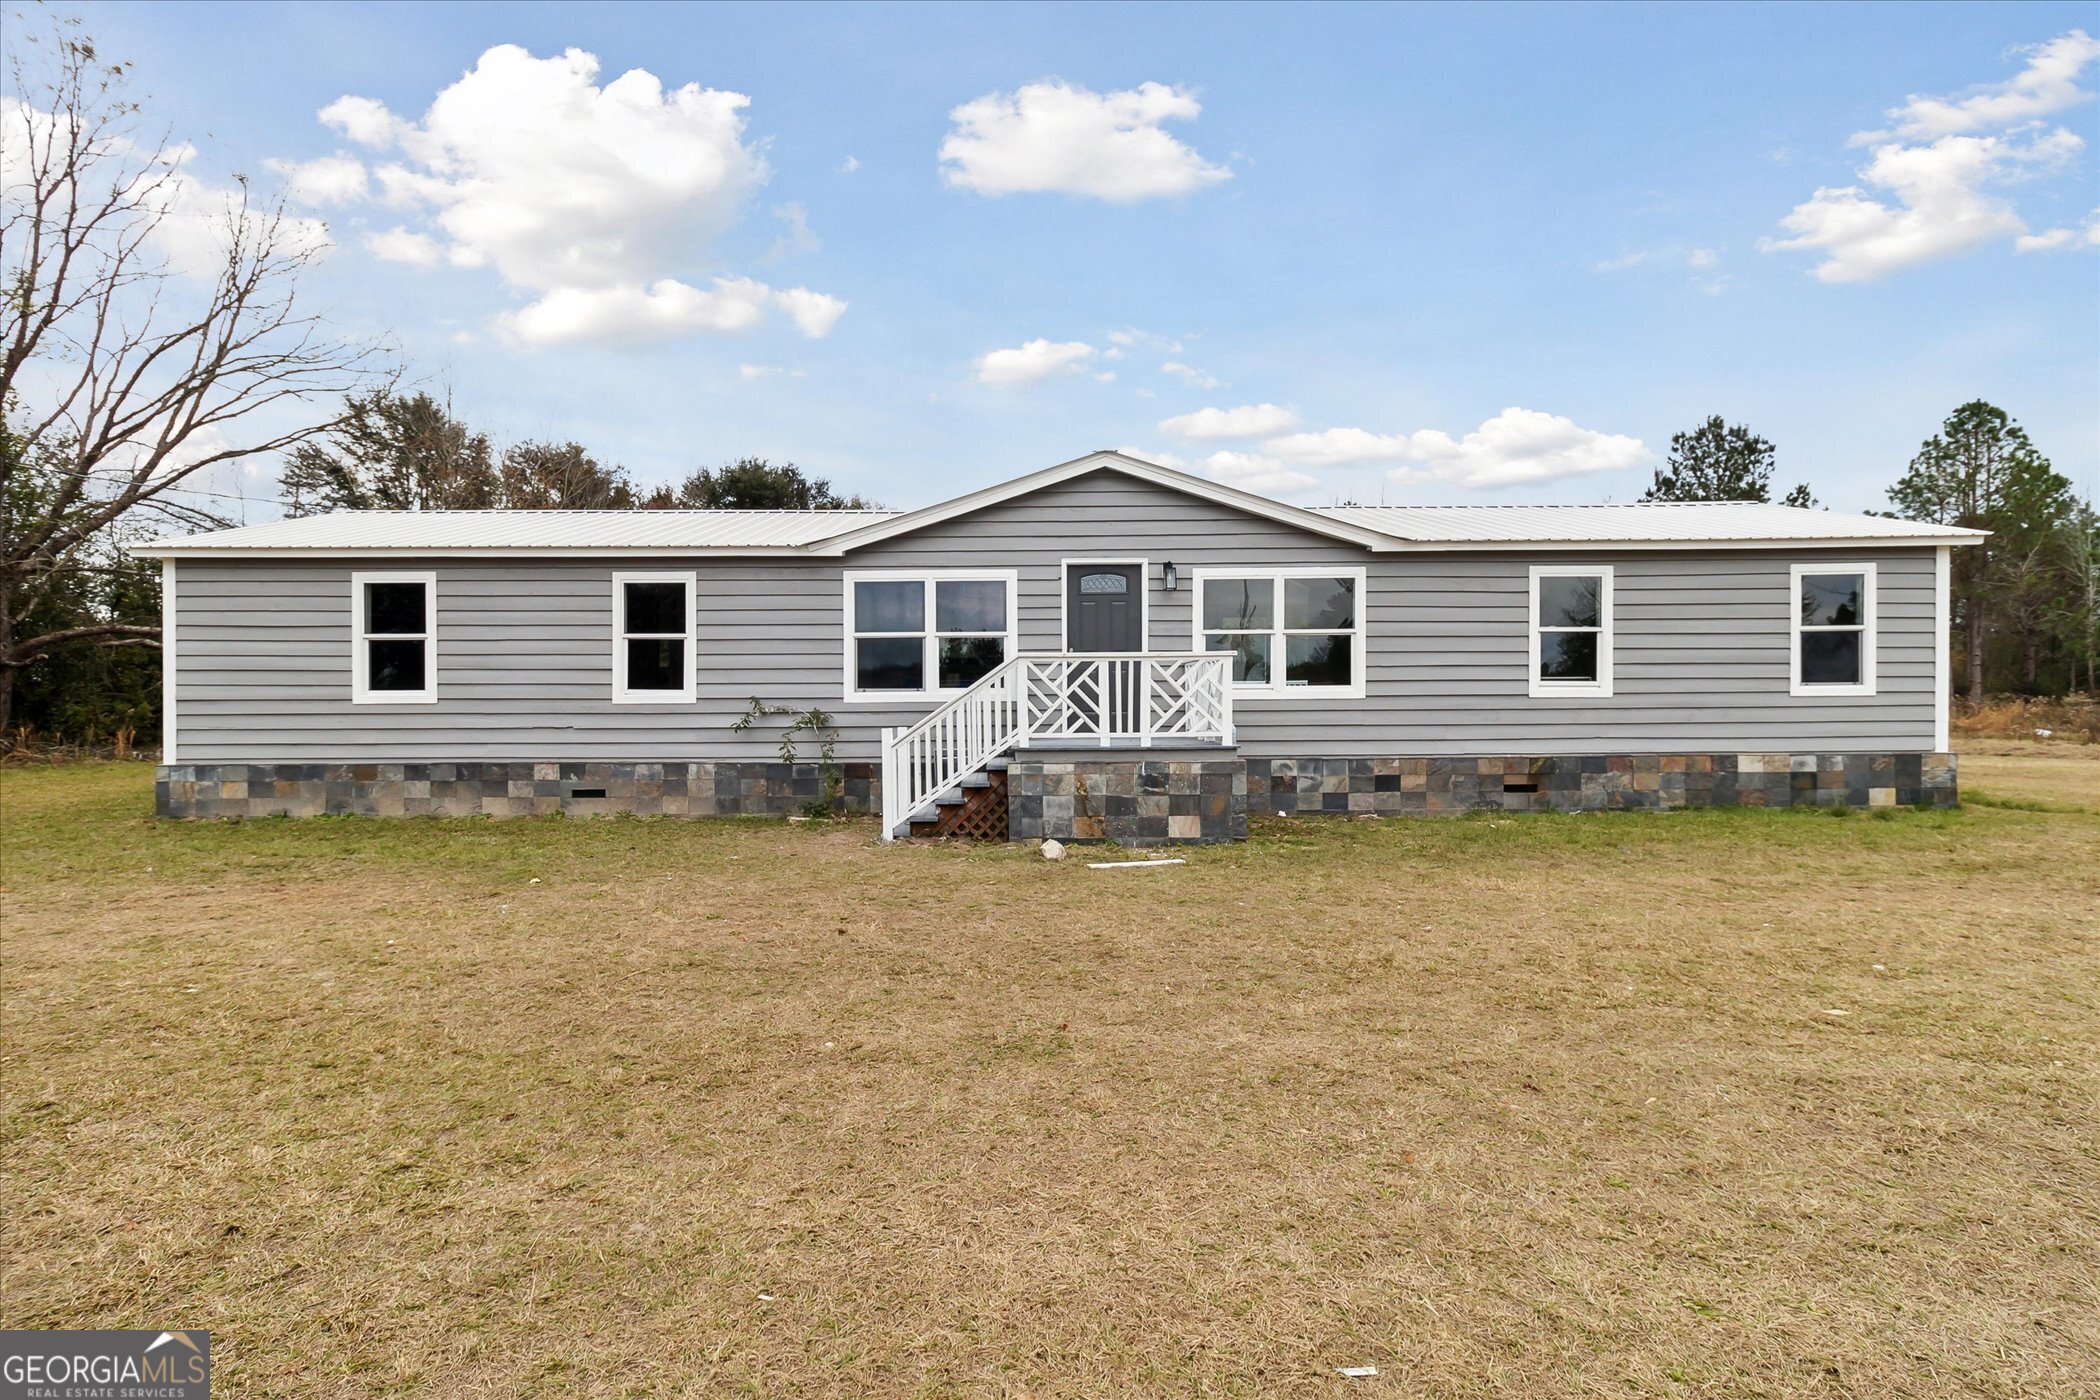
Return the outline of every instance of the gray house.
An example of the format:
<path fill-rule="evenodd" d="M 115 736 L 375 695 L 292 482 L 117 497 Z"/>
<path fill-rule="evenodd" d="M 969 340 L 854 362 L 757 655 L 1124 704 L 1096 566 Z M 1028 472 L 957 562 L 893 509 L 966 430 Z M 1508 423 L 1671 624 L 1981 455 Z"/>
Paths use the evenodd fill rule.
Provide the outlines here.
<path fill-rule="evenodd" d="M 535 813 L 786 814 L 823 799 L 881 815 L 885 837 L 934 832 L 1154 842 L 1234 839 L 1249 815 L 1800 804 L 1951 804 L 1957 790 L 1947 731 L 1949 554 L 1979 534 L 1899 520 L 1742 503 L 1543 507 L 1294 507 L 1109 451 L 911 512 L 356 512 L 289 520 L 163 541 L 138 551 L 164 560 L 167 720 L 157 805 L 164 815 Z M 830 715 L 837 763 L 782 763 L 774 748 L 785 716 L 733 729 L 752 702 Z"/>

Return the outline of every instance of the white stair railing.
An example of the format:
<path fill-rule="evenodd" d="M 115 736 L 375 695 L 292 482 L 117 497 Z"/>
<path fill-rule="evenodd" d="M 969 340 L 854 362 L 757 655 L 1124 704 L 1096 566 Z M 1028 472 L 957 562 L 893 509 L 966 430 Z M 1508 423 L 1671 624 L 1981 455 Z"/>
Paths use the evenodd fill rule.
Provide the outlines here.
<path fill-rule="evenodd" d="M 1043 743 L 1153 746 L 1157 742 L 1232 743 L 1231 653 L 1021 655 L 1009 659 L 909 728 L 882 731 L 883 840 L 895 839 L 915 811 L 953 791 L 999 756 L 1024 743 Z"/>

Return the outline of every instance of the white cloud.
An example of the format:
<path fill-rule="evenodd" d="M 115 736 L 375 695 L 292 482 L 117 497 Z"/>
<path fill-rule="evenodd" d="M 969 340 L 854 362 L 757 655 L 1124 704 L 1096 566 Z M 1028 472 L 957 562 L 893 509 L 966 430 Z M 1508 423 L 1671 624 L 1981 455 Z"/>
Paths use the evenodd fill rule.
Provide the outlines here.
<path fill-rule="evenodd" d="M 1812 251 L 1823 255 L 1812 271 L 1819 280 L 1835 283 L 1871 281 L 1895 271 L 2010 239 L 2022 250 L 2064 244 L 2050 233 L 2029 236 L 2026 224 L 1999 188 L 2067 166 L 2085 143 L 2067 128 L 2049 128 L 2040 118 L 2092 99 L 2077 83 L 2085 68 L 2100 57 L 2100 43 L 2080 29 L 2027 50 L 2029 65 L 2014 78 L 1955 99 L 1914 96 L 1892 112 L 1894 130 L 1856 133 L 1850 143 L 1872 148 L 1857 184 L 1823 187 L 1779 221 L 1786 236 L 1761 240 L 1762 251 Z"/>
<path fill-rule="evenodd" d="M 1709 269 L 1718 265 L 1721 257 L 1717 250 L 1705 248 L 1694 248 L 1686 256 L 1686 261 L 1689 266 L 1696 269 Z"/>
<path fill-rule="evenodd" d="M 1268 456 L 1222 450 L 1211 454 L 1201 465 L 1201 474 L 1219 482 L 1247 491 L 1272 494 L 1301 491 L 1317 484 L 1317 478 Z"/>
<path fill-rule="evenodd" d="M 646 288 L 632 285 L 556 288 L 525 307 L 500 317 L 501 330 L 512 340 L 529 345 L 557 345 L 615 341 L 630 342 L 657 340 L 699 331 L 726 332 L 746 330 L 761 321 L 772 294 L 765 285 L 749 278 L 718 278 L 711 289 L 703 291 L 673 279 L 663 279 Z"/>
<path fill-rule="evenodd" d="M 426 235 L 400 226 L 381 232 L 367 232 L 363 238 L 364 247 L 382 260 L 423 267 L 436 266 L 443 252 L 437 242 Z"/>
<path fill-rule="evenodd" d="M 1647 261 L 1650 255 L 1647 250 L 1633 250 L 1593 264 L 1593 270 L 1600 272 L 1615 272 L 1637 266 Z"/>
<path fill-rule="evenodd" d="M 836 168 L 836 173 L 843 175 L 849 175 L 858 171 L 861 167 L 861 163 L 856 156 L 849 154 Z"/>
<path fill-rule="evenodd" d="M 1038 337 L 1018 347 L 994 350 L 979 356 L 975 361 L 976 377 L 980 383 L 1003 387 L 1023 387 L 1049 379 L 1078 375 L 1098 353 L 1095 347 L 1084 342 L 1054 342 Z"/>
<path fill-rule="evenodd" d="M 413 131 L 413 127 L 396 117 L 381 103 L 373 99 L 346 95 L 320 109 L 317 115 L 321 122 L 357 144 L 380 148 L 391 145 Z"/>
<path fill-rule="evenodd" d="M 1186 439 L 1207 440 L 1254 437 L 1282 432 L 1298 424 L 1298 415 L 1291 408 L 1268 403 L 1224 409 L 1209 407 L 1194 412 L 1165 419 L 1159 425 L 1162 430 Z"/>
<path fill-rule="evenodd" d="M 747 381 L 783 374 L 783 367 L 759 365 L 746 363 L 739 365 L 739 376 Z"/>
<path fill-rule="evenodd" d="M 1979 87 L 1960 100 L 1914 95 L 1901 107 L 1890 109 L 1889 116 L 1895 120 L 1894 136 L 1923 139 L 2005 128 L 2045 117 L 2091 100 L 2094 94 L 2077 86 L 2085 66 L 2100 58 L 2100 40 L 2076 28 L 2042 44 L 2014 50 L 2029 55 L 2027 67 L 2007 82 Z M 1854 141 L 1866 145 L 1888 133 L 1861 133 Z"/>
<path fill-rule="evenodd" d="M 1410 433 L 1381 434 L 1350 426 L 1273 438 L 1262 444 L 1265 452 L 1282 461 L 1312 467 L 1379 462 L 1402 463 L 1390 473 L 1398 481 L 1432 479 L 1468 487 L 1486 487 L 1546 481 L 1578 474 L 1640 466 L 1653 456 L 1638 439 L 1583 428 L 1564 417 L 1512 406 L 1458 440 L 1434 428 Z"/>
<path fill-rule="evenodd" d="M 822 247 L 821 239 L 810 229 L 806 209 L 800 202 L 790 202 L 773 208 L 772 214 L 785 225 L 784 231 L 775 240 L 768 254 L 768 262 L 774 262 L 798 254 L 817 251 Z"/>
<path fill-rule="evenodd" d="M 1431 479 L 1466 487 L 1493 487 L 1549 481 L 1580 474 L 1638 467 L 1652 461 L 1652 454 L 1639 439 L 1583 428 L 1564 417 L 1511 406 L 1458 441 L 1435 429 L 1411 434 L 1409 458 L 1420 466 L 1403 466 L 1389 473 L 1395 481 Z"/>
<path fill-rule="evenodd" d="M 786 312 L 805 336 L 812 339 L 821 339 L 827 336 L 847 309 L 848 303 L 837 297 L 803 288 L 794 288 L 772 292 L 772 301 Z"/>
<path fill-rule="evenodd" d="M 1836 283 L 1875 280 L 1891 272 L 2023 234 L 2027 228 L 2011 205 L 1984 187 L 2064 164 L 2084 144 L 2075 134 L 2060 128 L 2044 133 L 2004 136 L 1946 136 L 1924 146 L 1891 142 L 1875 148 L 1871 162 L 1859 172 L 1864 183 L 1893 194 L 1893 204 L 1874 197 L 1858 186 L 1824 187 L 1780 221 L 1792 237 L 1763 241 L 1764 251 L 1815 250 L 1825 255 L 1813 272 L 1819 280 Z"/>
<path fill-rule="evenodd" d="M 339 154 L 304 162 L 265 160 L 265 166 L 283 177 L 292 198 L 304 204 L 324 206 L 363 200 L 368 195 L 368 177 L 363 163 L 355 157 Z"/>
<path fill-rule="evenodd" d="M 1115 381 L 1118 376 L 1114 370 L 1107 370 L 1096 373 L 1092 376 L 1097 382 L 1107 383 Z"/>
<path fill-rule="evenodd" d="M 1056 80 L 1027 84 L 1011 94 L 992 93 L 952 109 L 953 127 L 938 151 L 943 178 L 952 185 L 989 195 L 1031 192 L 1057 192 L 1122 202 L 1186 194 L 1232 177 L 1230 170 L 1206 162 L 1192 149 L 1162 129 L 1162 122 L 1194 119 L 1202 109 L 1192 92 L 1150 81 L 1135 89 L 1101 94 Z"/>
<path fill-rule="evenodd" d="M 1412 454 L 1409 434 L 1380 435 L 1363 429 L 1343 427 L 1273 438 L 1264 444 L 1267 451 L 1295 462 L 1316 466 L 1366 462 L 1407 460 Z"/>
<path fill-rule="evenodd" d="M 2084 248 L 2100 248 L 2100 210 L 2095 210 L 2079 228 L 2057 227 L 2038 234 L 2021 236 L 2016 242 L 2016 249 L 2021 252 L 2056 251 Z"/>
<path fill-rule="evenodd" d="M 404 235 L 417 234 L 442 249 L 443 261 L 460 268 L 490 268 L 531 301 L 500 319 L 509 338 L 530 344 L 643 341 L 686 333 L 742 330 L 762 321 L 768 308 L 783 309 L 806 336 L 826 335 L 845 308 L 843 300 L 800 288 L 778 292 L 748 277 L 714 276 L 704 289 L 681 279 L 731 224 L 770 172 L 744 136 L 746 96 L 690 83 L 667 92 L 656 76 L 636 68 L 600 86 L 598 58 L 577 48 L 543 60 L 513 44 L 483 52 L 474 69 L 438 94 L 420 121 L 406 120 L 372 99 L 346 95 L 320 110 L 321 121 L 357 145 L 394 155 L 371 170 L 380 201 L 420 216 L 422 228 L 403 227 L 394 248 L 408 250 Z M 776 248 L 780 255 L 814 246 L 799 204 L 775 210 L 789 228 Z"/>
<path fill-rule="evenodd" d="M 1215 376 L 1194 367 L 1175 361 L 1168 361 L 1161 365 L 1160 372 L 1177 377 L 1193 387 L 1204 389 L 1213 389 L 1219 387 L 1221 382 Z"/>

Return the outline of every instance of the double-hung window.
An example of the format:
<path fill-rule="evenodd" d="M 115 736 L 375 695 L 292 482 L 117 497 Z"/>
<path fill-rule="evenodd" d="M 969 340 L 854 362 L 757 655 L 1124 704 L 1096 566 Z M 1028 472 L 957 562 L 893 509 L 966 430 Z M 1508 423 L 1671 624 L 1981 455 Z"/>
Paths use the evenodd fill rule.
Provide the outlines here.
<path fill-rule="evenodd" d="M 1194 573 L 1197 649 L 1232 653 L 1234 692 L 1251 697 L 1289 694 L 1344 698 L 1363 695 L 1365 656 L 1364 598 L 1365 569 L 1312 567 L 1265 568 L 1205 567 Z"/>
<path fill-rule="evenodd" d="M 849 572 L 845 575 L 846 657 L 845 692 L 848 701 L 951 695 L 968 688 L 1017 651 L 1015 615 L 1016 574 L 1012 571 Z"/>
<path fill-rule="evenodd" d="M 695 622 L 694 575 L 690 573 L 623 573 L 613 575 L 615 619 L 613 700 L 618 703 L 658 703 L 691 702 L 695 697 Z"/>
<path fill-rule="evenodd" d="M 352 573 L 352 698 L 354 703 L 420 703 L 436 701 L 437 638 L 435 573 Z"/>
<path fill-rule="evenodd" d="M 1797 565 L 1792 568 L 1791 693 L 1797 696 L 1874 695 L 1875 687 L 1876 576 L 1874 564 Z"/>
<path fill-rule="evenodd" d="M 1613 638 L 1613 573 L 1610 566 L 1532 566 L 1529 585 L 1529 693 L 1533 698 L 1612 696 Z"/>

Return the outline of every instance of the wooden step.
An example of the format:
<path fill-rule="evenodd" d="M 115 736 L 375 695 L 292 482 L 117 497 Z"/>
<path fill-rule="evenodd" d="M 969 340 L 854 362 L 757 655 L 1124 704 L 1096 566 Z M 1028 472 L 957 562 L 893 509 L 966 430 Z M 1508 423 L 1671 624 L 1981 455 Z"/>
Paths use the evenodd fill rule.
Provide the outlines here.
<path fill-rule="evenodd" d="M 913 811 L 896 835 L 922 839 L 954 837 L 1005 841 L 1008 821 L 1006 763 L 999 761 L 983 770 L 966 776 L 958 787 Z"/>

